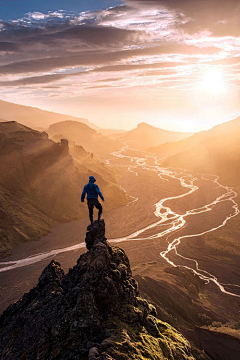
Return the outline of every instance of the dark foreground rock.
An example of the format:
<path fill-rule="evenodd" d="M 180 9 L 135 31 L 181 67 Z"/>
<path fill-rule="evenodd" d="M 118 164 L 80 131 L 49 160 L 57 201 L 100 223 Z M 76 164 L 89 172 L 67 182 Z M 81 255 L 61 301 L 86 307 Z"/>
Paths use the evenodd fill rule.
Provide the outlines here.
<path fill-rule="evenodd" d="M 137 285 L 132 276 L 128 259 L 123 250 L 117 247 L 110 246 L 106 241 L 104 220 L 100 220 L 87 230 L 86 241 L 88 252 L 80 256 L 76 265 L 65 275 L 59 263 L 53 260 L 44 270 L 36 287 L 32 289 L 20 300 L 11 306 L 5 311 L 0 319 L 0 359 L 20 360 L 24 359 L 88 359 L 92 360 L 129 359 L 167 359 L 176 360 L 180 359 L 193 360 L 188 341 L 172 327 L 156 318 L 156 312 L 155 308 L 139 296 Z"/>

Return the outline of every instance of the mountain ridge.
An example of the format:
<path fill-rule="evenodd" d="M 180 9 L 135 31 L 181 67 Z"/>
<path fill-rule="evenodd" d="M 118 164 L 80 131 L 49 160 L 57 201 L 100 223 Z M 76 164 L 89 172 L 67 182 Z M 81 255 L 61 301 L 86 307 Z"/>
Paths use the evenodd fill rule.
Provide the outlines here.
<path fill-rule="evenodd" d="M 201 173 L 206 173 L 220 176 L 223 182 L 231 186 L 236 186 L 238 191 L 240 188 L 240 183 L 239 179 L 240 175 L 240 144 L 239 140 L 240 126 L 240 117 L 218 125 L 209 130 L 197 134 L 187 139 L 174 143 L 165 144 L 159 147 L 152 148 L 148 149 L 160 157 L 164 157 L 161 165 L 168 167 L 184 168 Z"/>
<path fill-rule="evenodd" d="M 101 128 L 88 120 L 88 119 L 55 112 L 41 109 L 37 107 L 18 104 L 13 103 L 6 101 L 0 100 L 0 121 L 4 122 L 11 121 L 16 121 L 30 127 L 40 131 L 46 130 L 51 124 L 67 120 L 77 121 L 81 123 L 85 124 L 99 132 L 101 134 L 106 136 L 108 135 L 125 132 L 124 130 L 108 129 Z"/>
<path fill-rule="evenodd" d="M 94 129 L 99 130 L 100 128 L 96 125 L 90 122 L 84 118 L 79 118 L 74 116 L 62 114 L 45 110 L 35 107 L 17 104 L 1 100 L 0 101 L 0 117 L 7 121 L 16 121 L 32 128 L 40 128 L 46 129 L 50 124 L 68 119 L 78 121 L 85 124 Z"/>
<path fill-rule="evenodd" d="M 206 137 L 211 136 L 213 136 L 210 134 L 218 135 L 219 130 L 221 132 L 223 128 L 224 130 L 224 135 L 230 131 L 231 127 L 235 127 L 238 122 L 238 126 L 240 127 L 240 115 L 239 117 L 214 126 L 214 127 L 209 130 L 205 130 L 194 134 L 190 137 L 186 139 L 183 139 L 177 142 L 169 142 L 159 146 L 155 147 L 151 147 L 150 146 L 149 151 L 155 152 L 160 156 L 171 156 L 183 151 L 184 151 L 196 145 L 202 141 L 204 141 Z"/>
<path fill-rule="evenodd" d="M 171 141 L 177 141 L 181 139 L 191 137 L 192 133 L 175 132 L 173 131 L 161 129 L 151 125 L 145 122 L 140 122 L 135 129 L 125 132 L 122 134 L 118 134 L 111 136 L 114 138 L 122 141 L 127 142 L 133 147 L 142 150 L 147 150 L 151 146 L 156 146 Z"/>
<path fill-rule="evenodd" d="M 175 131 L 164 129 L 157 127 L 147 123 L 148 122 L 142 122 L 137 124 L 137 128 L 152 128 L 157 130 L 161 130 L 162 131 L 171 133 L 184 134 L 190 134 L 190 135 L 194 133 L 190 132 L 176 131 Z M 130 131 L 132 131 L 131 129 Z"/>

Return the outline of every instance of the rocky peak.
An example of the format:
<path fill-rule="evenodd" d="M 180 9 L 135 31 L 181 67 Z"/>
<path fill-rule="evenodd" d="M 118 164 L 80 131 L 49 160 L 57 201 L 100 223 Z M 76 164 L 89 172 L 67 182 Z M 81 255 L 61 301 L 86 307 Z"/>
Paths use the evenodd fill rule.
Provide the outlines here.
<path fill-rule="evenodd" d="M 85 241 L 87 249 L 89 250 L 93 247 L 92 246 L 98 243 L 105 243 L 103 244 L 107 245 L 107 240 L 105 237 L 105 225 L 104 220 L 99 220 L 101 221 L 94 221 L 92 225 L 90 225 L 87 227 L 87 231 Z"/>
<path fill-rule="evenodd" d="M 42 131 L 42 134 L 41 132 L 43 139 L 48 139 L 49 137 L 47 132 L 46 131 Z"/>
<path fill-rule="evenodd" d="M 65 275 L 59 263 L 53 260 L 43 271 L 36 286 L 20 300 L 11 306 L 5 311 L 0 319 L 0 339 L 2 346 L 0 352 L 0 359 L 88 359 L 92 360 L 129 359 L 183 359 L 192 360 L 188 342 L 172 327 L 156 318 L 156 308 L 139 296 L 137 284 L 132 275 L 128 258 L 123 250 L 108 243 L 105 237 L 105 225 L 103 219 L 89 227 L 86 236 L 86 244 L 88 251 L 79 257 L 76 265 Z"/>
<path fill-rule="evenodd" d="M 68 154 L 69 152 L 69 143 L 67 139 L 61 139 L 61 144 L 60 142 L 62 152 L 65 154 Z"/>
<path fill-rule="evenodd" d="M 142 123 L 137 124 L 137 128 L 145 128 L 150 127 L 150 125 L 144 122 L 140 122 Z"/>

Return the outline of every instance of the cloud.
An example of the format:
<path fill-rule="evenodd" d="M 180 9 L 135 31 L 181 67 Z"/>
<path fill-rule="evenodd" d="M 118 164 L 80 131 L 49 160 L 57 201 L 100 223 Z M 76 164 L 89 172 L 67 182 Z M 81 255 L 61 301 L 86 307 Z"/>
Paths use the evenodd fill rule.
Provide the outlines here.
<path fill-rule="evenodd" d="M 171 44 L 166 45 L 135 49 L 131 50 L 124 50 L 108 52 L 96 53 L 94 55 L 91 51 L 88 53 L 76 52 L 70 55 L 50 57 L 11 63 L 0 66 L 0 74 L 16 74 L 36 72 L 49 71 L 59 68 L 74 66 L 83 66 L 87 67 L 92 66 L 97 66 L 107 64 L 112 62 L 127 61 L 139 57 L 143 57 L 146 59 L 152 56 L 156 56 L 160 57 L 165 54 L 193 55 L 194 54 L 215 54 L 219 52 L 219 49 L 214 47 L 200 48 L 196 46 L 183 44 L 184 45 L 178 45 Z M 154 67 L 154 63 L 150 64 L 127 64 L 113 65 L 109 68 L 105 68 L 105 71 L 119 71 L 140 67 L 145 68 L 150 67 L 148 68 Z M 159 58 L 155 58 L 156 66 L 162 66 L 158 64 Z M 103 71 L 102 67 L 96 69 L 96 71 Z"/>
<path fill-rule="evenodd" d="M 91 72 L 122 72 L 127 71 L 142 70 L 158 68 L 164 68 L 168 67 L 173 68 L 178 65 L 179 65 L 183 64 L 179 62 L 178 63 L 174 62 L 164 62 L 163 63 L 159 63 L 135 64 L 117 65 L 107 66 L 101 67 L 94 70 Z"/>
<path fill-rule="evenodd" d="M 28 85 L 43 84 L 50 83 L 54 81 L 62 79 L 68 75 L 64 74 L 66 75 L 60 74 L 56 74 L 52 75 L 36 76 L 32 77 L 24 78 L 16 80 L 8 81 L 0 81 L 0 86 L 23 86 Z"/>
<path fill-rule="evenodd" d="M 233 65 L 237 62 L 236 57 L 240 49 L 240 42 L 237 37 L 239 27 L 234 26 L 239 14 L 239 6 L 236 1 L 231 0 L 227 3 L 222 0 L 212 0 L 206 1 L 194 0 L 126 0 L 122 5 L 99 11 L 75 13 L 59 10 L 45 13 L 37 12 L 28 13 L 21 19 L 0 23 L 0 50 L 4 55 L 0 60 L 0 87 L 22 87 L 43 88 L 43 84 L 49 84 L 45 89 L 60 89 L 76 85 L 76 92 L 79 79 L 88 84 L 88 88 L 98 88 L 93 83 L 102 82 L 109 83 L 113 81 L 120 86 L 124 78 L 124 86 L 133 84 L 131 77 L 132 73 L 141 84 L 145 81 L 145 86 L 154 84 L 153 76 L 172 76 L 177 73 L 178 82 L 184 82 L 183 71 L 187 80 L 190 71 L 198 71 L 198 67 L 204 64 L 217 65 L 221 66 L 225 64 Z M 121 74 L 115 78 L 109 78 L 109 73 L 116 73 Z M 226 33 L 234 37 L 236 43 L 226 37 Z M 218 36 L 220 41 L 215 41 Z M 223 42 L 221 36 L 225 36 Z M 58 86 L 54 86 L 56 81 Z"/>
<path fill-rule="evenodd" d="M 218 60 L 208 62 L 212 65 L 218 65 L 231 66 L 235 66 L 240 64 L 240 56 L 233 56 L 235 57 L 230 57 Z"/>
<path fill-rule="evenodd" d="M 91 74 L 95 73 L 116 72 L 124 72 L 138 70 L 142 70 L 160 68 L 164 69 L 165 68 L 169 68 L 173 69 L 177 65 L 181 65 L 181 63 L 166 62 L 164 63 L 147 64 L 137 65 L 122 65 L 104 66 L 91 70 L 83 72 L 70 73 L 56 74 L 51 74 L 47 75 L 39 76 L 26 77 L 15 80 L 7 81 L 0 81 L 0 86 L 19 86 L 32 85 L 49 83 L 69 77 L 77 77 Z M 96 81 L 110 81 L 110 79 L 98 80 Z M 123 78 L 121 78 L 115 79 L 112 80 L 119 80 Z"/>
<path fill-rule="evenodd" d="M 102 79 L 94 81 L 94 82 L 98 82 L 96 83 L 101 82 L 113 82 L 118 81 L 123 79 L 120 77 L 117 78 L 110 78 Z"/>
<path fill-rule="evenodd" d="M 233 0 L 204 0 L 152 0 L 126 0 L 126 4 L 134 7 L 151 8 L 160 9 L 164 8 L 174 12 L 179 20 L 178 27 L 189 33 L 194 33 L 206 30 L 211 31 L 214 36 L 239 36 L 240 34 L 239 22 L 240 10 L 240 5 L 239 1 Z"/>
<path fill-rule="evenodd" d="M 25 73 L 40 72 L 49 71 L 54 69 L 75 66 L 83 65 L 88 66 L 99 65 L 113 61 L 117 61 L 122 59 L 121 52 L 112 52 L 114 53 L 93 54 L 84 54 L 78 53 L 73 55 L 67 56 L 51 57 L 47 58 L 42 58 L 17 62 L 12 63 L 1 66 L 0 69 L 1 74 L 18 74 Z"/>
<path fill-rule="evenodd" d="M 11 42 L 5 41 L 0 41 L 0 52 L 15 52 L 19 50 L 19 46 L 18 48 L 17 44 Z"/>
<path fill-rule="evenodd" d="M 86 88 L 90 89 L 94 89 L 109 88 L 113 88 L 116 86 L 108 85 L 100 85 L 98 86 L 89 86 Z"/>

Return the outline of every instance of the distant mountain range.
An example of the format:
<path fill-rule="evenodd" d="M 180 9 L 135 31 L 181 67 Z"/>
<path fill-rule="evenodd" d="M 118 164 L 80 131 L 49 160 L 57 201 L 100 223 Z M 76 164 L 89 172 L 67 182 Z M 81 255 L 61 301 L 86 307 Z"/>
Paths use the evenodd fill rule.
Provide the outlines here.
<path fill-rule="evenodd" d="M 80 203 L 80 195 L 83 187 L 88 181 L 89 174 L 95 176 L 103 193 L 108 193 L 108 200 L 104 206 L 106 210 L 126 204 L 128 199 L 125 193 L 117 186 L 115 178 L 115 171 L 79 146 L 73 149 L 70 155 L 67 141 L 56 143 L 49 139 L 47 133 L 34 130 L 16 122 L 0 122 L 0 243 L 0 253 L 4 253 L 10 250 L 17 243 L 39 238 L 47 234 L 56 223 L 78 219 L 87 215 L 86 206 Z"/>
<path fill-rule="evenodd" d="M 89 151 L 98 152 L 100 148 L 101 148 L 105 154 L 108 150 L 113 151 L 117 149 L 112 140 L 118 140 L 126 142 L 133 147 L 145 150 L 150 147 L 160 145 L 167 142 L 175 142 L 193 135 L 190 133 L 184 133 L 165 130 L 143 123 L 138 124 L 137 128 L 130 131 L 126 131 L 119 129 L 103 129 L 90 122 L 86 119 L 58 113 L 47 111 L 34 107 L 16 104 L 0 100 L 0 121 L 16 121 L 33 129 L 41 131 L 49 129 L 49 133 L 51 137 L 61 134 L 80 145 L 83 145 L 84 137 L 77 131 L 86 133 L 87 137 L 85 138 L 86 148 Z M 96 131 L 91 133 L 87 128 L 81 127 L 81 123 Z M 120 143 L 114 143 L 118 146 Z"/>
<path fill-rule="evenodd" d="M 43 130 L 47 128 L 53 123 L 66 120 L 74 120 L 86 124 L 92 128 L 96 130 L 100 128 L 94 124 L 83 118 L 79 118 L 68 115 L 61 114 L 53 112 L 46 111 L 35 107 L 20 105 L 0 100 L 0 118 L 1 118 L 7 121 L 16 121 L 20 123 L 35 129 L 41 129 Z"/>
<path fill-rule="evenodd" d="M 107 129 L 103 129 L 85 119 L 63 114 L 42 110 L 38 108 L 29 106 L 15 104 L 13 103 L 0 100 L 0 121 L 16 121 L 27 126 L 40 131 L 45 130 L 53 123 L 62 122 L 66 120 L 70 120 L 82 123 L 87 125 L 91 128 L 96 130 L 100 133 L 105 136 L 118 133 L 123 133 L 125 130 Z"/>
<path fill-rule="evenodd" d="M 160 157 L 165 158 L 162 163 L 163 166 L 169 167 L 169 166 L 173 167 L 190 169 L 199 172 L 220 175 L 222 180 L 227 184 L 233 186 L 240 186 L 240 116 L 237 119 L 223 123 L 214 127 L 210 130 L 193 135 L 193 136 L 175 143 L 169 143 L 153 148 L 149 149 L 154 152 Z"/>
<path fill-rule="evenodd" d="M 151 146 L 157 146 L 167 142 L 173 142 L 190 137 L 193 133 L 186 133 L 176 132 L 165 130 L 155 127 L 143 122 L 137 125 L 137 128 L 120 134 L 113 135 L 115 139 L 129 142 L 127 143 L 134 148 L 146 150 Z"/>

